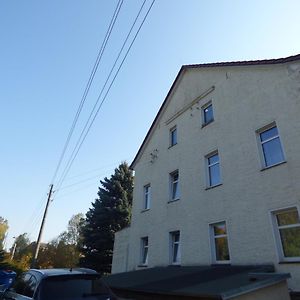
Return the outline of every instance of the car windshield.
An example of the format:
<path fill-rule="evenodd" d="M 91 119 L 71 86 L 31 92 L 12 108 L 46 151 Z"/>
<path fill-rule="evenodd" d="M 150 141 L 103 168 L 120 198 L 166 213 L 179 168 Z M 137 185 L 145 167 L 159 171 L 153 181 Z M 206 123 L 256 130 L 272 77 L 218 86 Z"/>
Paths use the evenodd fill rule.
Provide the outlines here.
<path fill-rule="evenodd" d="M 111 299 L 109 289 L 105 286 L 100 278 L 62 278 L 49 278 L 41 284 L 40 294 L 40 298 L 44 300 L 67 300 L 65 299 L 74 300 L 80 299 L 93 300 L 102 300 Z"/>

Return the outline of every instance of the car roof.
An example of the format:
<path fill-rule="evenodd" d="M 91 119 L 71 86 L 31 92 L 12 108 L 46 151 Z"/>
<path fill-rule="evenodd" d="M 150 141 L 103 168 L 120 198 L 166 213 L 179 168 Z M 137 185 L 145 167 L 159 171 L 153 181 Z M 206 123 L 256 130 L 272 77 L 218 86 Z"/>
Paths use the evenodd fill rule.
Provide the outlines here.
<path fill-rule="evenodd" d="M 91 269 L 85 268 L 54 268 L 50 269 L 30 269 L 29 272 L 32 273 L 38 274 L 44 278 L 45 277 L 58 276 L 75 275 L 73 274 L 79 275 L 83 275 L 87 274 L 94 275 L 99 275 L 96 271 Z"/>

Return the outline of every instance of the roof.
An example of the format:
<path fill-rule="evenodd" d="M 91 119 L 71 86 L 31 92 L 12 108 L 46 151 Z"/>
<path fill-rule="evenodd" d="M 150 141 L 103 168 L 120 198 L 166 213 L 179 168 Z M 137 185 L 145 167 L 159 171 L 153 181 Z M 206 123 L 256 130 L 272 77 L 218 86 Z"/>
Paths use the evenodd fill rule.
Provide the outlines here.
<path fill-rule="evenodd" d="M 282 64 L 295 61 L 300 60 L 300 54 L 283 58 L 273 59 L 256 60 L 246 61 L 220 62 L 216 63 L 209 63 L 197 64 L 183 65 L 177 75 L 169 91 L 158 112 L 139 149 L 134 159 L 130 166 L 131 169 L 134 169 L 134 167 L 147 142 L 147 141 L 159 118 L 166 105 L 171 94 L 174 88 L 184 72 L 189 69 L 202 68 L 228 67 L 248 66 L 263 65 L 269 65 Z"/>
<path fill-rule="evenodd" d="M 43 277 L 56 276 L 74 275 L 74 274 L 78 275 L 89 274 L 95 275 L 93 274 L 98 274 L 97 272 L 91 269 L 85 268 L 76 268 L 72 269 L 68 268 L 54 268 L 52 269 L 32 269 L 29 271 L 33 271 L 38 273 L 42 275 Z"/>
<path fill-rule="evenodd" d="M 178 266 L 158 267 L 110 275 L 103 280 L 115 291 L 129 291 L 131 296 L 135 293 L 158 295 L 199 297 L 215 299 L 229 299 L 284 281 L 289 277 L 289 274 L 270 273 L 275 269 L 271 266 L 239 266 L 220 265 L 216 266 L 206 266 L 184 267 Z"/>

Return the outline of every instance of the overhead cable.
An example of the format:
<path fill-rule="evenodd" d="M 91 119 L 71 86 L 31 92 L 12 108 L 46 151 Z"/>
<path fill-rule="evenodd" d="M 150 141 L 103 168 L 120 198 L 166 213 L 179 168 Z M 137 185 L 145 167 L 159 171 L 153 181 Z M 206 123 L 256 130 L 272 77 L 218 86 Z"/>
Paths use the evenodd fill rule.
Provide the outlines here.
<path fill-rule="evenodd" d="M 144 23 L 154 4 L 155 0 L 153 0 L 147 11 L 132 40 L 113 78 L 109 85 L 107 90 L 95 113 L 94 112 L 105 88 L 117 62 L 126 43 L 133 29 L 140 14 L 145 3 L 144 1 L 138 14 L 134 21 L 128 34 L 119 53 L 111 70 L 96 102 L 87 122 L 86 123 L 84 128 L 81 133 L 80 137 L 77 142 L 75 147 L 65 168 L 59 181 L 57 191 L 59 190 L 69 171 L 74 161 L 77 156 L 79 151 L 89 132 L 101 108 L 106 99 L 109 92 L 114 83 L 116 78 L 126 59 L 136 39 Z M 92 118 L 93 113 L 95 114 Z M 93 119 L 90 121 L 91 118 Z"/>
<path fill-rule="evenodd" d="M 64 157 L 72 136 L 84 104 L 86 100 L 88 94 L 95 75 L 107 44 L 116 21 L 121 8 L 123 3 L 123 0 L 119 0 L 116 7 L 107 30 L 98 54 L 92 70 L 87 83 L 82 97 L 78 108 L 71 127 L 70 129 L 65 143 L 61 154 L 57 165 L 53 176 L 51 182 L 53 183 L 56 178 L 58 172 Z"/>

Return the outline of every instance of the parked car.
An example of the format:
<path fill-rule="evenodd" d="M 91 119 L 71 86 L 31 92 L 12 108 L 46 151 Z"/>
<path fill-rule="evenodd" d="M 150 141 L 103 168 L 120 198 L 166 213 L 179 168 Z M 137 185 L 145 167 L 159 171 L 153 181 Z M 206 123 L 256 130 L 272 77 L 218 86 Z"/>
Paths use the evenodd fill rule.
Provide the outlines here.
<path fill-rule="evenodd" d="M 0 270 L 0 293 L 6 291 L 11 286 L 15 279 L 16 275 L 16 273 L 14 271 L 5 269 L 6 270 Z"/>
<path fill-rule="evenodd" d="M 94 270 L 81 268 L 77 268 L 75 269 L 32 269 L 26 272 L 19 278 L 15 281 L 14 285 L 3 294 L 2 299 L 9 300 L 23 300 L 27 299 L 42 300 L 83 300 L 116 300 L 117 298 L 101 279 L 101 275 Z"/>

